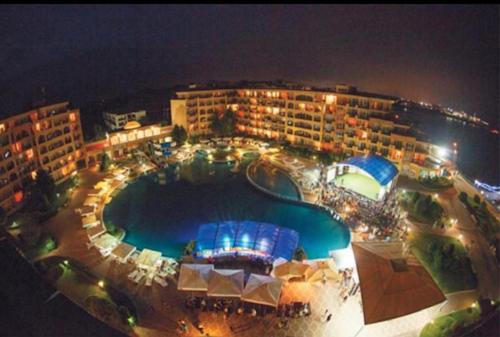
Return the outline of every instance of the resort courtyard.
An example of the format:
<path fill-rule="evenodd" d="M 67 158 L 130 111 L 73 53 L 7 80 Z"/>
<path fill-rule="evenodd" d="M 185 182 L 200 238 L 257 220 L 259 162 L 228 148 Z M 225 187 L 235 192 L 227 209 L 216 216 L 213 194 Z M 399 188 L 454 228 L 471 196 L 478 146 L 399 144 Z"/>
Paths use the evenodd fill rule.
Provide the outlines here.
<path fill-rule="evenodd" d="M 276 307 L 247 303 L 236 297 L 207 297 L 205 292 L 179 290 L 180 265 L 215 263 L 212 258 L 182 259 L 177 264 L 175 255 L 162 257 L 162 252 L 145 249 L 141 252 L 128 242 L 122 242 L 97 229 L 104 221 L 103 210 L 124 195 L 134 182 L 119 177 L 129 175 L 143 181 L 156 175 L 152 165 L 144 157 L 139 164 L 127 159 L 110 173 L 101 173 L 95 168 L 80 172 L 80 185 L 73 191 L 68 206 L 62 209 L 46 225 L 58 242 L 57 249 L 42 257 L 42 261 L 55 257 L 61 257 L 56 265 L 63 266 L 65 276 L 84 271 L 93 275 L 89 278 L 61 277 L 56 281 L 57 287 L 78 304 L 85 307 L 86 298 L 97 291 L 102 296 L 108 291 L 121 293 L 131 300 L 136 311 L 137 323 L 131 332 L 141 336 L 167 336 L 172 335 L 199 336 L 203 333 L 212 336 L 401 336 L 418 336 L 423 327 L 434 318 L 469 306 L 478 298 L 475 291 L 448 294 L 446 301 L 438 300 L 426 309 L 400 317 L 366 325 L 367 318 L 362 299 L 358 271 L 350 244 L 338 241 L 339 246 L 323 246 L 323 253 L 308 249 L 314 260 L 295 262 L 303 270 L 284 277 L 275 275 L 278 265 L 267 265 L 266 271 L 260 267 L 252 267 L 246 262 L 231 261 L 230 268 L 243 268 L 246 282 L 251 273 L 264 274 L 270 269 L 281 285 Z M 307 200 L 308 196 L 319 193 L 320 188 L 314 174 L 302 169 L 308 167 L 316 173 L 313 163 L 280 155 L 269 151 L 270 158 L 281 160 L 286 176 L 297 181 L 288 188 L 299 188 L 304 202 L 315 205 L 320 196 Z M 225 181 L 243 172 L 230 172 L 232 165 L 210 164 L 200 172 L 187 164 L 190 170 L 182 169 L 169 178 L 165 186 L 160 175 L 146 190 L 151 192 L 156 188 L 170 188 L 187 177 L 194 183 L 199 179 L 206 184 L 212 181 Z M 317 264 L 314 254 L 324 254 L 323 260 L 332 264 L 330 277 L 309 277 Z M 355 187 L 363 186 L 366 176 L 354 174 L 341 176 Z M 91 207 L 96 217 L 87 229 L 82 228 L 88 217 L 82 213 L 86 207 Z M 216 207 L 217 213 L 234 220 L 235 215 Z M 209 304 L 204 307 L 188 305 L 188 302 L 201 300 Z M 184 230 L 171 232 L 182 237 L 191 222 L 185 222 Z M 287 190 L 271 185 L 262 188 L 273 188 L 277 194 Z M 215 259 L 216 270 L 229 269 Z M 173 245 L 173 240 L 159 239 L 160 244 Z M 360 240 L 360 233 L 353 231 L 352 241 Z M 182 245 L 169 247 L 166 252 L 182 249 Z M 238 213 L 244 218 L 261 213 Z M 125 215 L 129 212 L 121 207 L 117 214 Z M 196 238 L 196 233 L 188 230 L 191 240 Z M 329 215 L 333 224 L 339 223 L 333 216 Z M 207 161 L 206 155 L 194 160 Z M 137 200 L 125 208 L 136 207 Z M 266 193 L 255 189 L 259 197 Z M 286 170 L 286 162 L 292 163 L 290 168 Z M 179 193 L 174 189 L 174 194 L 178 199 Z M 192 153 L 200 149 L 194 146 Z M 60 263 L 66 258 L 66 266 Z M 171 200 L 164 193 L 165 200 Z M 122 221 L 129 221 L 127 215 Z M 184 213 L 171 210 L 166 212 Z M 212 165 L 220 165 L 214 170 Z M 297 227 L 299 233 L 306 235 Z M 293 169 L 300 165 L 300 170 Z"/>

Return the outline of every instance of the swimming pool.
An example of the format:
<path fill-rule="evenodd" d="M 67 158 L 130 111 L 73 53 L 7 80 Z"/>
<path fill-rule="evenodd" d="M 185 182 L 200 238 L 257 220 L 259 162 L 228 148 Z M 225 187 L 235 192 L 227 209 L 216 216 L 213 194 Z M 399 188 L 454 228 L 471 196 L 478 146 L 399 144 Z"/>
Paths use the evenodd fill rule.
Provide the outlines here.
<path fill-rule="evenodd" d="M 245 173 L 247 163 L 242 163 L 242 168 L 239 173 L 230 172 L 231 164 L 209 164 L 205 159 L 195 158 L 193 162 L 181 165 L 176 174 L 173 169 L 166 169 L 167 177 L 167 184 L 158 184 L 158 173 L 140 177 L 120 192 L 104 210 L 104 219 L 106 223 L 111 222 L 123 228 L 128 232 L 124 240 L 140 249 L 147 248 L 161 251 L 165 256 L 180 257 L 187 241 L 196 239 L 198 229 L 201 224 L 220 221 L 241 221 L 245 220 L 266 222 L 295 230 L 299 233 L 299 246 L 303 246 L 309 258 L 327 257 L 329 250 L 345 248 L 349 244 L 350 236 L 348 228 L 334 219 L 325 211 L 311 206 L 283 201 L 257 190 L 246 180 Z"/>

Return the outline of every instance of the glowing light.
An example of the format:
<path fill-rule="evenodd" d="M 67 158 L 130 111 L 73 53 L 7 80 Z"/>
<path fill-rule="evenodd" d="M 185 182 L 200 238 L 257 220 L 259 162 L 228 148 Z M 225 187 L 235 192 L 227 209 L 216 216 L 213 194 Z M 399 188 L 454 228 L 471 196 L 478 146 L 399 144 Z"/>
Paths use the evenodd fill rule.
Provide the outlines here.
<path fill-rule="evenodd" d="M 243 248 L 247 248 L 249 241 L 249 236 L 246 232 L 242 237 L 242 246 Z"/>
<path fill-rule="evenodd" d="M 438 147 L 437 152 L 438 156 L 442 159 L 447 157 L 446 156 L 448 155 L 448 149 L 447 149 L 443 147 Z"/>
<path fill-rule="evenodd" d="M 98 282 L 98 286 L 101 288 L 104 288 L 105 284 L 103 280 L 101 280 Z"/>

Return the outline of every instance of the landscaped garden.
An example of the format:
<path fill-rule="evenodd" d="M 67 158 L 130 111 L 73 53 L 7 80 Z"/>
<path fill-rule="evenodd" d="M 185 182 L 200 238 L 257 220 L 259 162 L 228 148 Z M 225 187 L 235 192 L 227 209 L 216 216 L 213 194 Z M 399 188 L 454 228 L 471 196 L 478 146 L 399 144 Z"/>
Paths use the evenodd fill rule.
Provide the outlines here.
<path fill-rule="evenodd" d="M 469 308 L 451 313 L 451 314 L 439 317 L 433 320 L 433 322 L 427 324 L 422 330 L 419 337 L 443 337 L 452 336 L 457 329 L 461 327 L 463 328 L 471 325 L 479 319 L 481 315 L 481 311 L 478 305 L 474 307 Z"/>
<path fill-rule="evenodd" d="M 424 326 L 420 333 L 419 337 L 440 337 L 463 336 L 493 336 L 497 334 L 490 334 L 485 332 L 492 332 L 496 330 L 488 330 L 487 323 L 493 321 L 498 322 L 498 303 L 487 299 L 481 298 L 466 309 L 456 311 L 449 314 L 437 318 Z"/>
<path fill-rule="evenodd" d="M 444 225 L 445 221 L 443 218 L 444 211 L 441 205 L 429 195 L 422 194 L 418 192 L 403 192 L 400 197 L 400 203 L 402 206 L 408 213 L 410 220 L 415 220 L 415 221 L 435 226 L 436 227 Z"/>
<path fill-rule="evenodd" d="M 453 181 L 450 179 L 446 177 L 442 176 L 433 176 L 435 177 L 430 177 L 420 178 L 417 180 L 421 183 L 420 184 L 427 188 L 437 190 L 445 190 L 453 186 Z"/>
<path fill-rule="evenodd" d="M 445 293 L 450 293 L 463 290 L 473 289 L 477 287 L 477 279 L 472 269 L 470 260 L 464 247 L 459 240 L 451 237 L 431 234 L 429 233 L 412 233 L 409 236 L 409 242 L 412 251 L 430 273 L 441 289 Z"/>
<path fill-rule="evenodd" d="M 500 231 L 500 224 L 495 218 L 489 211 L 485 202 L 481 202 L 481 199 L 478 194 L 471 198 L 466 192 L 460 192 L 459 197 L 460 201 L 466 206 L 468 210 L 473 216 L 477 222 L 479 227 L 484 234 L 486 238 L 490 243 L 494 241 L 497 235 Z"/>

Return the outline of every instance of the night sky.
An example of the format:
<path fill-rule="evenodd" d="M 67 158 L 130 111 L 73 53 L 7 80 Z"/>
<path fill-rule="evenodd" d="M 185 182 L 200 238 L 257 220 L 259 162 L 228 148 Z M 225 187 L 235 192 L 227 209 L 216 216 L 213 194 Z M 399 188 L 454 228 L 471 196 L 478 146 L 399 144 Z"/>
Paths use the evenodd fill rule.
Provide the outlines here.
<path fill-rule="evenodd" d="M 78 104 L 101 98 L 127 94 L 146 87 L 162 88 L 175 84 L 213 80 L 263 80 L 282 79 L 316 85 L 352 84 L 365 91 L 372 91 L 436 103 L 471 112 L 476 112 L 498 125 L 499 94 L 499 6 L 485 6 L 321 5 L 280 5 L 132 6 L 39 6 L 0 6 L 0 107 L 3 113 L 11 113 L 33 98 L 41 86 L 45 86 L 48 93 L 67 98 Z"/>

